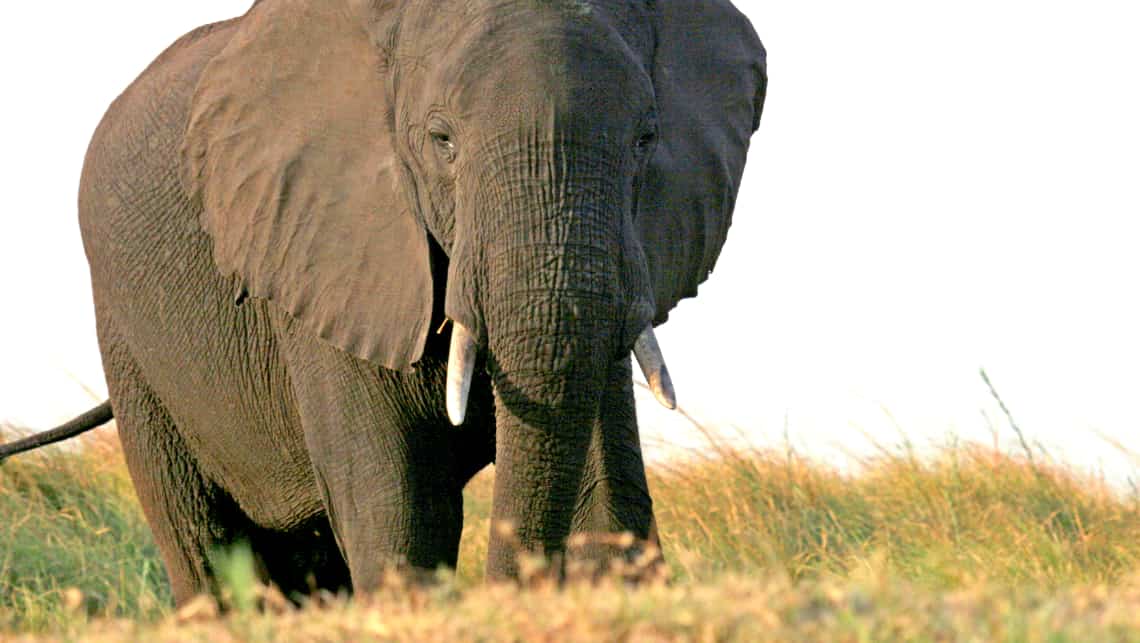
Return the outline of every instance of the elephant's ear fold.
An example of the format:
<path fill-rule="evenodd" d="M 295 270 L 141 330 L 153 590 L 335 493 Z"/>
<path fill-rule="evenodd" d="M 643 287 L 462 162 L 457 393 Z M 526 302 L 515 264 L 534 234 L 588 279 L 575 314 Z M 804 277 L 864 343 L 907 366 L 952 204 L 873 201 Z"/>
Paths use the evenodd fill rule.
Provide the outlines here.
<path fill-rule="evenodd" d="M 346 3 L 305 0 L 263 0 L 252 8 L 226 48 L 205 67 L 194 94 L 190 120 L 183 145 L 184 184 L 202 207 L 201 225 L 212 238 L 217 266 L 224 275 L 237 275 L 250 296 L 270 299 L 321 337 L 356 356 L 389 368 L 405 370 L 421 356 L 433 308 L 428 238 L 399 186 L 399 161 L 395 150 L 385 53 L 375 46 L 377 21 L 368 22 Z"/>
<path fill-rule="evenodd" d="M 658 102 L 660 134 L 658 145 L 639 190 L 637 223 L 647 258 L 657 306 L 656 324 L 663 322 L 680 299 L 697 295 L 697 288 L 712 271 L 726 237 L 752 134 L 759 124 L 767 82 L 765 50 L 748 21 L 728 0 L 657 0 L 657 49 L 652 73 Z"/>

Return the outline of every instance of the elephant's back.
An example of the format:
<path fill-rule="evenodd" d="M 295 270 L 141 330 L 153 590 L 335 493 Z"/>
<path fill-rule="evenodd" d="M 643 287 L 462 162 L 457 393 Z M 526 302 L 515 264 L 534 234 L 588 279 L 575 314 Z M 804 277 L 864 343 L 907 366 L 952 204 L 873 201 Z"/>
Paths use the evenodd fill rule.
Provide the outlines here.
<path fill-rule="evenodd" d="M 282 527 L 320 511 L 291 396 L 287 373 L 280 360 L 269 307 L 264 301 L 235 302 L 236 281 L 219 275 L 212 260 L 210 241 L 198 225 L 198 207 L 185 197 L 180 178 L 180 150 L 195 86 L 204 66 L 226 45 L 237 23 L 233 21 L 202 27 L 183 37 L 157 58 L 110 107 L 89 145 L 80 188 L 80 224 L 91 271 L 98 323 L 114 326 L 114 336 L 122 340 L 145 381 L 167 409 L 206 475 L 223 485 L 253 519 L 268 527 Z"/>
<path fill-rule="evenodd" d="M 180 146 L 188 119 L 191 99 L 199 77 L 209 61 L 225 47 L 236 26 L 236 20 L 202 27 L 183 36 L 161 54 L 113 101 L 94 132 L 85 157 L 79 192 L 79 220 L 85 248 L 93 269 L 105 267 L 104 257 L 115 257 L 139 242 L 132 235 L 179 224 L 188 227 L 195 222 L 193 207 L 184 197 L 180 177 Z"/>

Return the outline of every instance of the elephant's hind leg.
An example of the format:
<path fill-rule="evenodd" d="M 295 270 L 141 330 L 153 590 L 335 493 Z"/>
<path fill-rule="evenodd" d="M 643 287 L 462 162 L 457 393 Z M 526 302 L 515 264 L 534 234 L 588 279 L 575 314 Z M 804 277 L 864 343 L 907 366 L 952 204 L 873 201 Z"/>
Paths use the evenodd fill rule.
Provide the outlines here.
<path fill-rule="evenodd" d="M 198 594 L 217 594 L 217 588 L 209 565 L 213 548 L 235 542 L 239 535 L 242 519 L 236 506 L 223 490 L 208 480 L 201 472 L 167 411 L 146 383 L 126 348 L 101 318 L 99 330 L 104 366 L 125 459 L 138 497 L 169 575 L 175 601 L 180 606 Z"/>

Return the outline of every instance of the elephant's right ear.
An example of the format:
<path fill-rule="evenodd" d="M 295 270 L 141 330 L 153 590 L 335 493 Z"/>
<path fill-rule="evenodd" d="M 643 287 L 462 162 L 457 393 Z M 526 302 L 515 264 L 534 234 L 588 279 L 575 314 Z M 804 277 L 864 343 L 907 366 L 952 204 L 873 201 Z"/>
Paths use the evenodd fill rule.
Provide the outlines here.
<path fill-rule="evenodd" d="M 270 299 L 323 338 L 354 355 L 389 368 L 404 370 L 421 357 L 432 310 L 431 270 L 427 237 L 400 185 L 399 159 L 395 149 L 386 53 L 376 46 L 385 8 L 381 3 L 350 3 L 339 0 L 261 0 L 246 14 L 228 46 L 204 69 L 194 95 L 190 119 L 183 146 L 184 181 L 189 192 L 202 206 L 201 225 L 213 239 L 215 263 L 224 275 L 236 274 L 250 296 Z"/>

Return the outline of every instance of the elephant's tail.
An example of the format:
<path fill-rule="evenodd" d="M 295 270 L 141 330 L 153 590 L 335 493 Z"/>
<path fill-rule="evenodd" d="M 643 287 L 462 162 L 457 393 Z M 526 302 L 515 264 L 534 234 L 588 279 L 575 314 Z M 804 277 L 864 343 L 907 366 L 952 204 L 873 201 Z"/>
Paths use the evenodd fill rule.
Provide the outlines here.
<path fill-rule="evenodd" d="M 34 434 L 8 444 L 0 444 L 0 462 L 11 456 L 74 437 L 108 422 L 114 417 L 110 401 L 107 400 L 92 409 L 60 426 L 49 430 Z"/>

